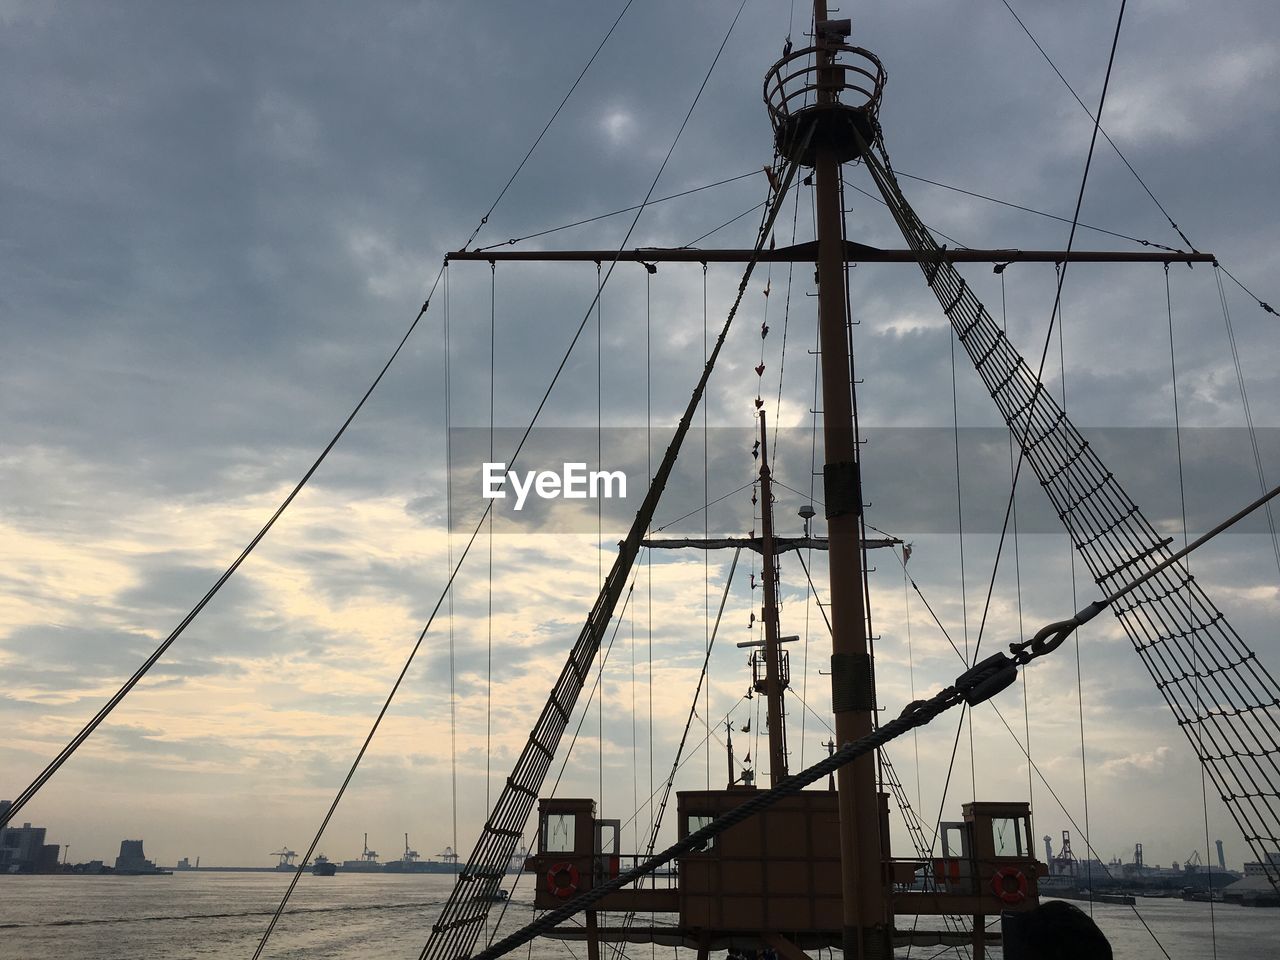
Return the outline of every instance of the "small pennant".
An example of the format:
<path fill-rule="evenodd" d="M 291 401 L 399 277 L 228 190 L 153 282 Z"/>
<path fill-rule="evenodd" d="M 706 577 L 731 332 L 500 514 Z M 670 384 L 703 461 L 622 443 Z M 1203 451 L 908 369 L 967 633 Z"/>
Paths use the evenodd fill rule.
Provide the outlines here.
<path fill-rule="evenodd" d="M 761 335 L 762 339 L 766 338 L 770 329 L 766 322 L 766 324 L 762 324 L 761 331 Z"/>
<path fill-rule="evenodd" d="M 754 402 L 755 402 L 755 407 L 758 409 L 762 408 L 763 404 L 763 400 L 759 397 L 757 397 Z"/>
<path fill-rule="evenodd" d="M 763 291 L 764 296 L 767 298 L 771 291 L 771 281 L 766 284 L 766 286 Z"/>
<path fill-rule="evenodd" d="M 766 165 L 763 168 L 769 183 L 770 187 L 775 194 L 780 191 L 780 185 L 775 172 L 771 167 Z"/>
<path fill-rule="evenodd" d="M 762 376 L 765 369 L 764 363 L 757 365 L 754 369 L 758 376 Z"/>

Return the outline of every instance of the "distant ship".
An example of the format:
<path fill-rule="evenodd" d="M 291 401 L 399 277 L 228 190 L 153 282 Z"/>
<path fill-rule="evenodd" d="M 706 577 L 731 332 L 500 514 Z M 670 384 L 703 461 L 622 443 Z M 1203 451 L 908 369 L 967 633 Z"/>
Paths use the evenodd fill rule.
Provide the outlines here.
<path fill-rule="evenodd" d="M 335 875 L 337 871 L 337 865 L 328 859 L 324 854 L 319 854 L 313 862 L 311 871 L 314 876 L 326 877 L 330 877 Z"/>
<path fill-rule="evenodd" d="M 380 868 L 387 873 L 409 873 L 454 874 L 458 872 L 457 856 L 449 846 L 440 855 L 442 860 L 422 860 L 418 852 L 410 848 L 407 832 L 405 837 L 405 848 L 402 857 L 394 861 L 388 862 Z"/>
<path fill-rule="evenodd" d="M 378 862 L 376 851 L 369 850 L 367 843 L 367 832 L 364 836 L 363 849 L 360 859 L 343 861 L 342 868 L 345 872 L 381 872 L 384 866 Z"/>

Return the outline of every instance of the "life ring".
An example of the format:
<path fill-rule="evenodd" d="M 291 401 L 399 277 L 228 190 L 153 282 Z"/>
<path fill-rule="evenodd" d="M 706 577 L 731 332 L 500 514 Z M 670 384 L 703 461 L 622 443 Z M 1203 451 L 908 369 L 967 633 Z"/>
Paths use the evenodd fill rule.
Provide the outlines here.
<path fill-rule="evenodd" d="M 559 899 L 567 899 L 577 892 L 580 876 L 577 867 L 569 862 L 563 861 L 553 865 L 547 872 L 546 879 L 548 890 Z"/>
<path fill-rule="evenodd" d="M 1005 903 L 1011 905 L 1021 903 L 1028 896 L 1028 886 L 1026 878 L 1022 871 L 1014 867 L 1006 866 L 996 871 L 992 878 L 991 885 L 992 892 Z"/>

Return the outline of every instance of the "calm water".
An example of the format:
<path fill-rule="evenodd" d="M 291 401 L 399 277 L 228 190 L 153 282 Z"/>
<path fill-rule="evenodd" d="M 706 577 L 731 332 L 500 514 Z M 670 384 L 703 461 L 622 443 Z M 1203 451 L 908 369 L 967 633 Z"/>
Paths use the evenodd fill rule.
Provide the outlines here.
<path fill-rule="evenodd" d="M 51 957 L 84 960 L 173 960 L 195 958 L 249 960 L 288 880 L 285 875 L 200 872 L 161 877 L 0 877 L 0 960 L 44 960 Z M 275 958 L 349 958 L 363 960 L 415 960 L 450 889 L 451 878 L 443 876 L 339 875 L 331 878 L 303 877 L 265 955 Z M 1139 900 L 1138 909 L 1173 960 L 1198 960 L 1214 956 L 1209 923 L 1209 905 L 1171 900 Z M 1218 960 L 1247 960 L 1280 957 L 1280 909 L 1256 909 L 1216 905 Z M 1164 956 L 1131 908 L 1096 904 L 1093 915 L 1112 942 L 1117 960 L 1157 960 Z M 512 931 L 531 917 L 532 888 L 526 877 L 507 910 L 502 932 Z M 572 960 L 585 957 L 585 945 L 538 941 L 532 952 L 533 960 Z M 626 950 L 632 960 L 652 957 L 650 948 L 631 945 Z M 916 948 L 911 955 L 927 960 L 937 952 L 936 948 Z M 673 948 L 657 948 L 657 956 L 677 960 Z M 678 960 L 694 960 L 693 951 L 681 951 Z"/>

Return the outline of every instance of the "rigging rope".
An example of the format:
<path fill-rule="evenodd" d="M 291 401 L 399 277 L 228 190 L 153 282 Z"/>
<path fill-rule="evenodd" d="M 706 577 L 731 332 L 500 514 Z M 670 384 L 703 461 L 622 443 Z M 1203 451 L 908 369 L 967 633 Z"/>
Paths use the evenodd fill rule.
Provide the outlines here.
<path fill-rule="evenodd" d="M 596 262 L 597 277 L 596 308 L 596 411 L 597 469 L 604 471 L 602 450 L 603 433 L 602 418 L 603 402 L 602 313 L 601 263 Z M 603 724 L 603 692 L 597 704 L 598 780 L 598 789 L 602 809 L 604 805 L 604 747 Z M 597 498 L 597 553 L 598 591 L 604 587 L 603 498 Z M 604 659 L 602 658 L 599 666 L 597 682 L 603 684 Z"/>
<path fill-rule="evenodd" d="M 612 892 L 632 883 L 683 854 L 703 849 L 714 837 L 799 792 L 808 785 L 916 727 L 924 725 L 955 705 L 974 706 L 997 694 L 1016 679 L 1017 667 L 1055 650 L 1065 636 L 1056 634 L 1039 645 L 1012 645 L 1013 659 L 1000 653 L 963 673 L 954 683 L 927 700 L 914 701 L 906 706 L 898 717 L 859 739 L 844 745 L 832 755 L 769 790 L 757 792 L 734 809 L 722 815 L 646 861 L 582 893 L 474 956 L 471 960 L 494 960 L 589 908 Z M 1051 628 L 1070 629 L 1064 625 L 1080 620 L 1083 612 L 1071 620 L 1049 625 L 1037 635 L 1037 640 Z"/>
<path fill-rule="evenodd" d="M 811 456 L 809 468 L 809 486 L 807 503 L 811 508 L 815 501 L 814 495 L 816 471 L 816 450 L 820 356 L 820 324 L 815 312 L 814 347 L 813 391 L 810 411 L 811 415 Z M 809 631 L 811 594 L 806 590 L 804 656 L 804 666 L 802 678 L 802 698 L 807 695 L 807 688 L 810 636 Z M 802 713 L 802 733 L 800 759 L 800 766 L 804 768 L 806 717 Z M 811 532 L 812 518 L 807 518 L 805 526 L 807 535 Z M 809 548 L 807 562 L 812 563 L 812 548 Z M 819 609 L 825 620 L 826 616 L 818 600 Z M 816 591 L 811 598 L 817 601 Z M 808 570 L 806 565 L 805 570 L 808 578 Z"/>
<path fill-rule="evenodd" d="M 1019 641 L 1025 640 L 1020 563 L 1020 554 L 1016 500 L 1016 479 L 1012 432 L 1008 432 L 1009 467 L 1011 482 L 1010 502 L 1014 553 L 1014 564 L 1017 604 Z M 1031 747 L 1029 702 L 1029 668 L 1022 673 L 1022 685 L 1024 716 L 1024 732 L 1029 755 Z M 1001 291 L 1002 332 L 1007 333 L 1007 305 L 1005 272 L 1002 268 L 999 272 Z M 1033 777 L 1028 766 L 1028 799 L 1032 818 L 1031 835 L 1035 837 L 1034 818 L 1035 805 Z"/>
<path fill-rule="evenodd" d="M 956 193 L 1008 207 L 1063 223 L 1071 223 L 1071 219 L 1023 205 L 959 187 L 928 178 L 909 174 L 900 170 L 894 171 L 898 177 L 912 180 L 941 188 Z M 1150 247 L 1171 252 L 1184 252 L 1173 247 L 1085 223 L 1081 221 L 1077 227 L 1136 243 L 1145 247 Z M 934 234 L 940 232 L 933 229 Z"/>
<path fill-rule="evenodd" d="M 1218 269 L 1215 269 L 1215 278 L 1227 333 L 1236 377 L 1242 401 L 1242 406 L 1249 435 L 1255 464 L 1259 480 L 1259 489 L 1264 491 L 1267 487 L 1263 464 L 1246 388 L 1244 376 L 1225 292 Z M 1277 536 L 1277 526 L 1271 509 L 1268 505 L 1266 512 L 1267 521 L 1275 553 L 1278 573 L 1280 571 L 1280 540 Z"/>
<path fill-rule="evenodd" d="M 485 760 L 486 782 L 486 810 L 490 806 L 491 788 L 492 724 L 492 644 L 493 600 L 493 558 L 494 554 L 493 525 L 493 516 L 490 512 L 488 519 L 488 564 L 486 632 L 486 756 Z M 489 405 L 489 462 L 495 462 L 495 381 L 496 359 L 496 261 L 490 261 L 491 273 L 490 296 Z"/>
<path fill-rule="evenodd" d="M 6 826 L 88 738 L 170 648 L 250 555 L 310 480 L 353 422 L 396 359 L 426 313 L 443 274 L 443 265 L 437 274 L 424 303 L 389 357 L 344 422 L 294 487 L 264 524 L 204 595 L 139 667 L 47 765 L 33 781 L 17 795 L 7 809 L 0 813 L 0 828 Z"/>
<path fill-rule="evenodd" d="M 695 239 L 683 245 L 682 248 L 692 248 L 702 241 L 710 237 L 721 230 L 765 207 L 767 201 L 757 204 Z"/>
<path fill-rule="evenodd" d="M 493 213 L 561 112 L 635 0 L 627 0 L 621 10 L 574 81 L 504 185 L 463 246 L 464 251 L 474 241 Z"/>
<path fill-rule="evenodd" d="M 753 258 L 748 263 L 734 303 L 661 466 L 628 535 L 622 544 L 605 592 L 600 597 L 564 667 L 552 693 L 468 863 L 443 910 L 421 955 L 422 960 L 458 957 L 473 945 L 488 911 L 487 901 L 474 899 L 475 881 L 481 881 L 481 893 L 490 882 L 471 865 L 503 860 L 521 832 L 506 824 L 524 824 L 564 724 L 558 711 L 572 705 L 581 686 L 581 670 L 590 665 L 639 546 L 701 398 L 757 260 L 795 170 L 793 163 L 786 173 L 784 186 L 762 223 Z M 720 58 L 745 4 L 743 0 L 721 43 L 648 191 L 651 196 Z M 643 210 L 639 212 L 611 261 L 607 281 Z M 575 344 L 591 314 L 588 309 L 574 338 Z M 568 360 L 567 353 L 556 372 L 562 371 Z M 481 867 L 486 875 L 498 867 Z"/>
<path fill-rule="evenodd" d="M 1084 835 L 1087 843 L 1090 836 L 1090 824 L 1085 729 L 1083 703 L 1083 678 L 1080 645 L 1080 630 L 1073 633 L 1073 639 L 1077 686 L 1078 723 L 1079 727 L 1084 826 Z M 1061 408 L 1064 415 L 1068 412 L 1065 363 L 1065 318 L 1061 302 L 1058 303 L 1058 336 L 1061 384 Z M 1078 604 L 1075 553 L 1069 534 L 1067 542 L 1073 608 Z M 1092 888 L 1092 861 L 1085 860 L 1086 882 Z M 1070 499 L 1074 495 L 1073 484 L 1069 477 L 1067 484 L 1067 495 Z M 1093 900 L 1089 899 L 1089 914 L 1093 915 Z M 1055 272 L 1060 271 L 1066 264 L 1055 264 Z"/>
<path fill-rule="evenodd" d="M 841 181 L 842 186 L 849 188 L 870 199 L 888 208 L 888 204 L 880 197 L 878 197 L 852 183 L 846 182 L 842 176 Z M 958 248 L 963 249 L 969 249 L 968 245 L 964 244 L 933 226 L 925 224 L 932 233 L 947 240 Z"/>
<path fill-rule="evenodd" d="M 1172 605 L 1169 598 L 1193 582 L 1183 571 L 1165 572 L 1168 564 L 1160 563 L 1161 579 L 1115 613 L 1193 747 L 1198 747 L 1186 726 L 1201 718 L 1222 744 L 1215 751 L 1199 753 L 1225 803 L 1260 861 L 1280 842 L 1280 792 L 1271 784 L 1280 783 L 1280 687 L 1198 585 L 1194 587 L 1195 617 L 1187 619 L 1185 605 Z M 960 329 L 965 347 L 1010 428 L 1031 442 L 1019 443 L 1023 458 L 1028 459 L 1098 583 L 1114 583 L 1130 569 L 1149 569 L 1165 556 L 1167 543 L 1150 524 L 1055 403 L 953 267 L 934 258 L 939 248 L 915 219 L 892 174 L 880 139 L 875 152 L 864 156 L 911 247 L 916 250 L 922 270 L 952 323 Z M 1186 643 L 1194 635 L 1211 644 L 1215 665 L 1204 679 L 1221 707 L 1210 706 L 1200 715 L 1186 694 L 1197 672 L 1187 657 Z M 1082 495 L 1068 498 L 1062 489 L 1067 482 Z"/>
<path fill-rule="evenodd" d="M 1006 0 L 1001 1 L 1033 44 L 1090 119 L 1099 125 L 1099 130 L 1117 155 L 1141 186 L 1183 241 L 1193 252 L 1196 248 L 1165 208 L 1117 145 L 1100 125 L 1099 119 L 1095 117 L 1023 21 Z M 1276 310 L 1268 303 L 1262 300 L 1232 274 L 1223 267 L 1223 271 L 1251 298 L 1256 301 L 1261 309 L 1272 315 L 1278 315 Z"/>
<path fill-rule="evenodd" d="M 1165 263 L 1164 269 L 1167 321 L 1170 355 L 1171 382 L 1175 428 L 1175 444 L 1178 472 L 1178 480 L 1183 546 L 1187 545 L 1189 538 L 1187 522 L 1185 479 L 1176 367 L 1176 358 L 1169 272 L 1169 264 Z M 1210 907 L 1209 911 L 1213 957 L 1217 958 L 1216 919 L 1212 893 L 1212 861 L 1210 857 L 1210 839 L 1207 778 L 1205 770 L 1201 765 L 1200 774 L 1203 819 L 1205 830 L 1205 859 L 1210 879 Z M 1198 673 L 1202 667 L 1198 641 L 1192 639 L 1192 658 Z M 1196 683 L 1197 713 L 1203 713 L 1203 683 Z M 1194 724 L 1200 752 L 1203 752 L 1203 722 Z M 1191 566 L 1188 561 L 1187 569 L 1190 574 Z"/>
<path fill-rule="evenodd" d="M 571 228 L 588 224 L 639 209 L 641 205 L 633 205 L 595 216 L 550 228 L 519 237 L 513 237 L 504 241 L 477 248 L 477 252 L 484 252 L 519 243 L 527 240 L 539 238 Z M 684 197 L 709 189 L 759 175 L 763 170 L 755 170 L 648 201 L 648 206 Z"/>
<path fill-rule="evenodd" d="M 707 734 L 711 733 L 709 703 L 711 683 L 709 669 L 711 645 L 709 579 L 710 581 L 709 552 L 704 552 L 704 644 L 708 653 L 704 668 L 707 672 L 707 682 L 704 694 L 704 724 Z M 709 538 L 709 508 L 708 401 L 705 395 L 702 399 L 702 443 L 704 540 Z M 708 264 L 702 263 L 702 332 L 704 364 L 708 353 L 708 307 L 707 284 Z M 710 789 L 711 752 L 709 745 L 706 751 L 706 787 Z"/>
<path fill-rule="evenodd" d="M 181 635 L 238 569 L 306 485 L 354 420 L 395 360 L 427 311 L 444 272 L 443 263 L 418 313 L 371 384 L 333 437 L 276 510 L 214 584 L 135 672 L 25 789 L 16 796 L 6 811 L 0 815 L 0 827 L 6 826 L 128 694 Z M 475 229 L 463 249 L 474 240 L 546 133 L 634 0 L 628 0 L 625 6 L 568 92 Z"/>
<path fill-rule="evenodd" d="M 968 665 L 973 662 L 970 658 L 967 606 L 966 569 L 964 543 L 964 506 L 960 459 L 960 438 L 958 414 L 957 370 L 955 353 L 956 331 L 948 325 L 948 340 L 950 351 L 951 391 L 953 422 L 953 435 L 958 533 L 960 592 L 962 619 L 962 633 L 965 651 L 965 660 Z M 976 802 L 976 764 L 971 712 L 968 716 L 968 734 L 970 759 L 972 799 Z"/>
<path fill-rule="evenodd" d="M 684 763 L 682 757 L 689 733 L 696 715 L 696 704 L 705 682 L 709 686 L 710 679 L 709 668 L 711 654 L 731 587 L 741 551 L 739 546 L 735 551 L 730 565 L 715 622 L 715 626 L 710 635 L 703 662 L 693 696 L 690 701 L 690 710 L 673 759 L 672 768 L 662 788 L 662 797 L 657 806 L 645 851 L 646 856 L 652 855 L 677 772 Z M 623 929 L 629 931 L 634 921 L 634 911 L 629 911 L 624 918 Z M 711 728 L 709 722 L 705 724 L 703 744 L 708 744 L 706 754 L 710 754 L 709 740 Z M 652 791 L 648 800 L 651 810 L 656 791 Z"/>
<path fill-rule="evenodd" d="M 646 602 L 647 632 L 648 726 L 649 780 L 650 797 L 648 803 L 650 819 L 649 828 L 653 830 L 654 814 L 652 803 L 655 769 L 653 688 L 653 624 L 652 551 L 646 551 L 646 580 L 647 598 Z M 646 270 L 645 359 L 646 387 L 646 444 L 647 482 L 652 482 L 653 477 L 652 460 L 652 385 L 651 362 L 651 291 L 652 271 Z M 646 538 L 651 538 L 653 530 L 651 522 L 646 529 Z"/>
<path fill-rule="evenodd" d="M 453 570 L 447 583 L 410 652 L 399 676 L 393 685 L 383 706 L 376 718 L 367 737 L 359 751 L 347 775 L 327 813 L 316 836 L 308 856 L 303 858 L 304 862 L 309 858 L 325 827 L 331 818 L 346 789 L 380 724 L 384 715 L 396 693 L 403 678 L 412 663 L 446 596 L 481 530 L 486 522 L 492 509 L 493 501 L 489 500 L 485 507 L 462 552 Z M 595 305 L 593 301 L 587 308 L 573 335 L 567 348 L 560 360 L 544 392 L 508 461 L 509 466 L 514 466 L 524 448 L 552 393 L 587 325 Z M 701 85 L 654 178 L 650 186 L 646 200 L 651 196 L 677 144 L 700 97 L 721 54 L 736 21 L 736 16 L 726 34 L 708 72 Z M 470 942 L 474 944 L 475 938 L 479 936 L 478 924 L 487 921 L 488 901 L 467 901 L 468 905 L 472 905 L 480 908 L 480 912 L 470 917 L 466 917 L 460 922 L 456 922 L 447 929 L 456 934 L 459 930 L 475 932 L 466 934 Z M 614 257 L 610 263 L 609 270 L 604 279 L 605 286 L 618 262 L 618 256 L 626 247 L 644 209 L 644 204 L 636 214 Z M 577 645 L 575 651 L 585 643 L 594 655 L 594 647 L 590 647 L 595 630 L 602 630 L 606 620 L 602 623 L 598 623 L 594 616 L 590 616 Z M 501 863 L 505 865 L 514 847 L 514 840 L 510 834 L 504 833 L 500 842 L 495 849 L 486 849 L 486 853 L 502 852 Z M 608 596 L 603 596 L 596 602 L 601 616 L 606 609 L 611 613 L 621 591 L 621 582 L 611 591 Z M 276 921 L 282 913 L 301 874 L 301 866 L 286 891 L 276 914 Z M 442 918 L 458 903 L 458 892 L 463 883 L 461 878 L 442 913 Z M 566 666 L 560 678 L 560 684 L 566 683 L 566 676 L 571 670 L 576 669 L 576 662 L 571 654 L 570 661 Z M 275 924 L 274 919 L 259 945 L 255 959 L 260 955 Z M 695 398 L 701 390 L 705 389 L 705 384 L 710 374 L 710 369 L 704 371 L 703 377 L 695 391 Z M 646 504 L 642 507 L 641 516 L 647 512 L 651 515 L 654 504 L 648 501 L 654 496 L 651 490 L 650 498 L 646 498 Z M 726 326 L 717 345 L 717 354 L 720 345 L 727 334 L 728 324 L 732 322 L 733 310 L 728 318 Z M 687 430 L 687 423 L 677 430 L 677 440 L 673 442 L 673 448 L 678 449 L 679 443 L 679 438 L 683 435 L 682 430 Z M 503 791 L 499 800 L 499 804 L 512 793 L 509 785 Z M 435 937 L 423 949 L 422 958 L 426 960 Z M 638 531 L 633 529 L 632 533 L 629 537 L 627 542 L 638 541 L 639 537 Z M 753 263 L 748 263 L 744 285 L 750 274 Z M 496 885 L 496 881 L 485 878 L 485 884 L 491 886 Z M 437 276 L 437 284 L 444 271 L 444 265 Z M 594 636 L 594 642 L 598 647 L 600 636 Z M 547 711 L 550 707 L 549 703 L 541 719 L 545 720 Z M 622 568 L 621 556 L 615 566 Z M 473 860 L 480 851 L 479 847 L 472 855 Z M 546 767 L 539 764 L 538 768 L 544 773 Z M 424 314 L 429 302 L 429 298 L 423 307 Z M 789 172 L 789 177 L 795 172 L 793 167 Z M 739 292 L 739 303 L 742 295 L 742 288 Z M 451 935 L 450 939 L 451 943 L 455 938 Z M 593 615 L 597 614 L 597 610 L 593 610 Z M 519 834 L 513 832 L 517 839 Z M 530 748 L 526 747 L 526 755 Z M 629 566 L 630 560 L 624 565 Z M 527 809 L 523 815 L 527 816 Z M 638 545 L 634 548 L 638 550 Z"/>

